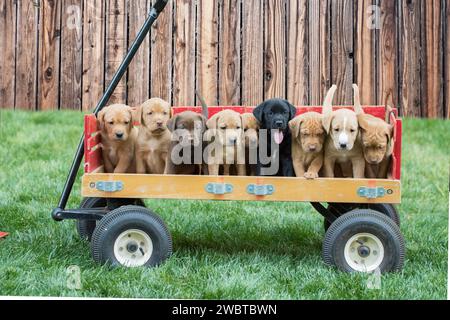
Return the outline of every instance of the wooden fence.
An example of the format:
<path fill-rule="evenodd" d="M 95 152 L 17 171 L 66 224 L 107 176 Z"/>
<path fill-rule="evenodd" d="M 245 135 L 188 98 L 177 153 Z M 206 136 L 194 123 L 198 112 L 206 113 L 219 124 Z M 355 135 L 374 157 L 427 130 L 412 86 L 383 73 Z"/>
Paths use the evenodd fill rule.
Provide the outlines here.
<path fill-rule="evenodd" d="M 387 104 L 401 107 L 402 115 L 425 117 L 449 117 L 450 91 L 450 22 L 450 0 L 181 0 L 171 0 L 113 96 L 111 102 L 126 102 L 134 107 L 153 95 L 169 100 L 174 105 L 196 105 L 195 88 L 201 92 L 209 105 L 255 105 L 267 98 L 284 97 L 298 105 L 320 105 L 325 92 L 333 82 L 339 86 L 335 104 L 352 104 L 352 82 L 360 84 L 363 104 Z M 0 0 L 0 107 L 33 110 L 73 109 L 89 111 L 94 107 L 144 20 L 151 4 L 149 0 Z"/>

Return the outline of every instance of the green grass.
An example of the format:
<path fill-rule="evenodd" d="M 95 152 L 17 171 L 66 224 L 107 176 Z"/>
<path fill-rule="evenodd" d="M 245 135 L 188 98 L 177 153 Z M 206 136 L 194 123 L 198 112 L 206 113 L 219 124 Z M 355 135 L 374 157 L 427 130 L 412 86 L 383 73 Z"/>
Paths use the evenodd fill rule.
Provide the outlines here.
<path fill-rule="evenodd" d="M 368 275 L 345 274 L 324 265 L 321 259 L 321 247 L 324 234 L 321 217 L 307 204 L 235 202 L 163 201 L 147 201 L 147 205 L 162 216 L 172 233 L 174 241 L 174 256 L 166 263 L 157 269 L 115 269 L 97 266 L 91 259 L 89 244 L 78 239 L 73 222 L 55 223 L 49 215 L 57 202 L 82 129 L 82 115 L 73 112 L 29 113 L 1 111 L 0 136 L 0 230 L 11 232 L 10 237 L 0 242 L 0 295 L 175 298 L 274 299 L 446 299 L 447 281 L 449 142 L 450 122 L 439 121 L 405 120 L 403 159 L 403 203 L 399 208 L 407 249 L 405 267 L 401 273 L 382 275 L 381 290 L 367 289 Z M 81 268 L 82 290 L 67 289 L 67 268 L 74 264 Z M 69 207 L 76 207 L 80 202 L 80 185 L 78 179 Z"/>

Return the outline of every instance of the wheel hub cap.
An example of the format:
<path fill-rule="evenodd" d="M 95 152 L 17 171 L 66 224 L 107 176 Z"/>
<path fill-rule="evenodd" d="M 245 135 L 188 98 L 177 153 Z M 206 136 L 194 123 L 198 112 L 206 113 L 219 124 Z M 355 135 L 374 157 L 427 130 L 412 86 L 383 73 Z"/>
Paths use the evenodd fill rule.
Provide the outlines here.
<path fill-rule="evenodd" d="M 384 258 L 384 246 L 378 237 L 372 234 L 366 233 L 358 233 L 351 237 L 347 242 L 344 249 L 344 256 L 347 263 L 353 270 L 360 272 L 370 272 L 376 270 L 381 264 Z"/>
<path fill-rule="evenodd" d="M 153 243 L 151 239 L 147 233 L 141 230 L 135 229 L 131 229 L 125 231 L 118 236 L 115 241 L 114 246 L 114 253 L 115 257 L 120 264 L 127 267 L 137 267 L 144 266 L 150 258 L 152 254 L 153 250 Z"/>

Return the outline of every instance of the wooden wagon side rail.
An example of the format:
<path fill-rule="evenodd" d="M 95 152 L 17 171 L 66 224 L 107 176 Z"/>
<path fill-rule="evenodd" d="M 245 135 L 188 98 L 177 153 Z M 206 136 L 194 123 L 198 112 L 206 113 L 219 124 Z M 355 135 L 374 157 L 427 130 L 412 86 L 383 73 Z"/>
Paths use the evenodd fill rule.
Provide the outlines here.
<path fill-rule="evenodd" d="M 322 178 L 315 180 L 307 180 L 303 178 L 269 177 L 210 176 L 186 176 L 123 174 L 113 174 L 93 173 L 82 176 L 82 197 L 126 198 L 173 199 L 200 200 L 224 200 L 310 202 L 363 203 L 385 203 L 398 204 L 401 200 L 401 183 L 397 180 L 343 179 L 328 179 Z"/>

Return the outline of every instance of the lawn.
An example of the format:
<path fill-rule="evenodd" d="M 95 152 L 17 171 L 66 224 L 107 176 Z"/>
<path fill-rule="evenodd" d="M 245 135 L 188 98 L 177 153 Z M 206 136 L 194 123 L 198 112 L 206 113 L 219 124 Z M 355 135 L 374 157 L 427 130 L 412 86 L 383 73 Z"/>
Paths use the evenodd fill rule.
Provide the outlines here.
<path fill-rule="evenodd" d="M 79 240 L 72 221 L 57 223 L 50 218 L 51 209 L 56 205 L 82 129 L 82 115 L 74 112 L 32 113 L 0 111 L 0 230 L 11 232 L 10 237 L 0 242 L 0 295 L 40 296 L 234 299 L 445 299 L 447 286 L 449 143 L 450 122 L 439 121 L 405 120 L 403 159 L 403 203 L 399 208 L 407 249 L 405 267 L 401 273 L 382 275 L 380 289 L 371 289 L 367 286 L 370 276 L 361 274 L 345 274 L 324 265 L 321 259 L 321 248 L 324 235 L 321 217 L 308 204 L 235 202 L 166 201 L 147 201 L 147 205 L 162 216 L 171 230 L 174 242 L 174 254 L 168 262 L 156 269 L 114 269 L 97 265 L 91 260 L 89 243 Z M 74 265 L 80 267 L 82 288 L 78 290 L 67 288 L 67 268 Z M 79 178 L 69 205 L 73 208 L 81 202 Z"/>

